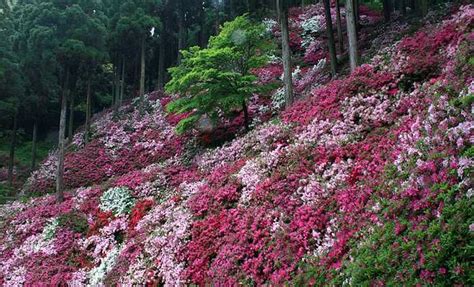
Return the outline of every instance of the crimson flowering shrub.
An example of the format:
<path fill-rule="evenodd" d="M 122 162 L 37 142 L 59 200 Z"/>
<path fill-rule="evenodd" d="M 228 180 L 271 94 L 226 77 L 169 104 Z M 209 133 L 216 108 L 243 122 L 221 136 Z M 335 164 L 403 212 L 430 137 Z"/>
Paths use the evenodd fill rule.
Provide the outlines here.
<path fill-rule="evenodd" d="M 127 187 L 132 190 L 134 190 L 146 182 L 151 178 L 151 175 L 142 171 L 136 171 L 136 170 L 122 176 L 118 178 L 114 181 L 114 186 L 119 187 Z"/>
<path fill-rule="evenodd" d="M 280 64 L 270 64 L 268 65 L 260 68 L 254 69 L 253 73 L 258 76 L 259 80 L 262 84 L 267 84 L 272 82 L 279 78 L 282 75 L 283 71 L 283 66 Z"/>
<path fill-rule="evenodd" d="M 134 229 L 137 224 L 146 214 L 153 206 L 156 203 L 151 199 L 146 199 L 144 200 L 138 201 L 133 208 L 131 212 L 129 225 L 128 228 L 132 230 Z"/>

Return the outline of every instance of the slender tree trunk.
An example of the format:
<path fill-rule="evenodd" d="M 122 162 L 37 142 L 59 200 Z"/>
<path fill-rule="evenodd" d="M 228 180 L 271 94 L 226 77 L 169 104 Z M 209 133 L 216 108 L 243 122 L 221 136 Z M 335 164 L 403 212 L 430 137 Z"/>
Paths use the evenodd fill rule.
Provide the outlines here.
<path fill-rule="evenodd" d="M 180 64 L 182 59 L 182 56 L 180 51 L 185 49 L 186 35 L 185 27 L 184 22 L 184 6 L 182 2 L 182 0 L 179 0 L 178 15 L 178 52 L 178 64 Z"/>
<path fill-rule="evenodd" d="M 125 78 L 125 73 L 126 63 L 125 56 L 123 56 L 122 59 L 121 76 L 120 87 L 119 102 L 119 106 L 123 104 L 122 103 L 124 98 Z"/>
<path fill-rule="evenodd" d="M 331 72 L 333 77 L 335 77 L 337 72 L 337 63 L 336 50 L 334 41 L 334 37 L 332 24 L 332 20 L 330 8 L 330 0 L 323 0 L 325 10 L 325 14 L 327 29 L 326 28 L 328 39 L 328 46 L 330 57 Z"/>
<path fill-rule="evenodd" d="M 427 14 L 428 10 L 428 0 L 418 0 L 419 2 L 421 16 L 423 17 Z"/>
<path fill-rule="evenodd" d="M 116 72 L 115 91 L 115 106 L 116 110 L 118 110 L 120 106 L 120 101 L 121 83 L 120 79 L 121 75 L 121 69 L 122 65 L 120 65 L 120 61 L 117 67 L 116 65 Z"/>
<path fill-rule="evenodd" d="M 383 0 L 383 6 L 384 18 L 385 22 L 389 22 L 390 21 L 391 11 L 391 1 L 389 0 Z"/>
<path fill-rule="evenodd" d="M 57 167 L 56 190 L 56 196 L 57 202 L 62 202 L 64 199 L 64 165 L 65 143 L 66 119 L 67 101 L 69 90 L 68 92 L 69 84 L 69 71 L 66 71 L 66 77 L 62 93 L 61 106 L 60 121 L 59 128 L 58 151 L 58 163 Z"/>
<path fill-rule="evenodd" d="M 360 21 L 359 4 L 359 0 L 353 0 L 354 8 L 354 16 L 356 28 L 356 36 L 357 36 L 360 29 Z"/>
<path fill-rule="evenodd" d="M 112 104 L 114 111 L 114 113 L 117 113 L 118 108 L 117 101 L 117 80 L 118 82 L 117 75 L 117 68 L 115 64 L 113 64 L 113 70 L 114 76 L 113 74 L 112 92 Z"/>
<path fill-rule="evenodd" d="M 242 104 L 244 115 L 244 125 L 247 132 L 250 130 L 250 121 L 249 117 L 248 108 L 245 100 L 243 100 Z"/>
<path fill-rule="evenodd" d="M 73 138 L 73 134 L 74 116 L 74 96 L 72 95 L 70 96 L 69 107 L 69 116 L 68 135 L 68 143 L 71 143 Z"/>
<path fill-rule="evenodd" d="M 139 109 L 140 115 L 144 115 L 144 106 L 145 80 L 145 41 L 145 37 L 143 37 L 141 41 L 141 55 L 140 74 L 140 78 L 139 95 L 140 99 L 139 100 Z"/>
<path fill-rule="evenodd" d="M 407 13 L 406 8 L 407 5 L 406 4 L 407 0 L 400 0 L 401 2 L 401 7 L 400 5 L 402 15 L 405 16 L 406 16 Z"/>
<path fill-rule="evenodd" d="M 89 76 L 87 84 L 86 104 L 86 114 L 85 133 L 85 137 L 84 139 L 86 144 L 89 143 L 90 139 L 90 135 L 91 117 L 91 81 L 90 76 Z"/>
<path fill-rule="evenodd" d="M 335 1 L 336 5 L 336 12 L 337 30 L 338 40 L 340 52 L 342 54 L 344 51 L 344 44 L 342 27 L 341 18 L 340 8 L 340 4 L 338 0 Z"/>
<path fill-rule="evenodd" d="M 349 51 L 351 71 L 355 70 L 359 63 L 358 54 L 358 50 L 357 52 L 358 46 L 357 41 L 355 21 L 354 17 L 353 6 L 353 0 L 346 0 L 346 11 L 347 29 L 349 44 Z"/>
<path fill-rule="evenodd" d="M 282 54 L 284 73 L 285 97 L 286 106 L 290 106 L 294 101 L 293 86 L 292 79 L 291 56 L 291 52 L 289 42 L 288 16 L 288 7 L 284 0 L 277 0 L 278 17 L 280 22 L 282 42 Z"/>
<path fill-rule="evenodd" d="M 11 188 L 13 185 L 14 171 L 15 153 L 16 145 L 16 141 L 18 125 L 18 107 L 16 107 L 13 119 L 13 125 L 11 137 L 10 150 L 9 158 L 8 173 L 8 184 Z"/>
<path fill-rule="evenodd" d="M 157 90 L 163 90 L 165 82 L 165 55 L 166 51 L 164 43 L 164 41 L 163 40 L 161 44 L 160 42 L 159 51 L 159 62 L 158 71 Z"/>
<path fill-rule="evenodd" d="M 32 142 L 32 148 L 31 167 L 32 172 L 36 167 L 37 148 L 37 139 L 38 121 L 37 116 L 35 116 L 33 127 Z"/>

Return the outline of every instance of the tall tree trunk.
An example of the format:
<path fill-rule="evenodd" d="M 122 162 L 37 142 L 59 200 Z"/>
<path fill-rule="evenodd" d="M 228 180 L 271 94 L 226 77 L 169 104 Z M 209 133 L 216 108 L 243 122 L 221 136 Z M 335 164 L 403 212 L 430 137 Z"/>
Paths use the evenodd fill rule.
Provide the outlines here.
<path fill-rule="evenodd" d="M 141 55 L 140 74 L 140 78 L 139 95 L 140 99 L 139 100 L 139 111 L 140 115 L 144 115 L 144 103 L 145 83 L 145 47 L 146 41 L 145 37 L 142 37 L 141 44 Z"/>
<path fill-rule="evenodd" d="M 84 137 L 85 143 L 88 143 L 90 140 L 90 136 L 91 116 L 91 80 L 89 75 L 87 85 L 86 104 L 86 114 L 85 133 L 85 139 Z"/>
<path fill-rule="evenodd" d="M 291 52 L 289 42 L 288 16 L 288 6 L 285 0 L 277 0 L 278 17 L 280 22 L 282 42 L 282 54 L 284 73 L 285 97 L 286 106 L 290 106 L 294 101 L 293 86 L 292 79 L 291 56 Z"/>
<path fill-rule="evenodd" d="M 31 170 L 33 171 L 36 167 L 37 148 L 37 139 L 38 121 L 37 116 L 35 116 L 33 127 L 32 140 L 32 147 L 31 166 Z"/>
<path fill-rule="evenodd" d="M 360 19 L 359 4 L 359 0 L 353 0 L 354 16 L 356 28 L 356 36 L 357 36 L 360 29 Z"/>
<path fill-rule="evenodd" d="M 331 72 L 333 77 L 335 77 L 337 72 L 337 63 L 336 50 L 334 41 L 334 37 L 332 24 L 332 20 L 330 8 L 330 0 L 323 0 L 325 10 L 325 14 L 327 29 L 326 28 L 328 39 L 328 46 L 330 57 Z"/>
<path fill-rule="evenodd" d="M 163 90 L 165 82 L 165 56 L 166 51 L 164 42 L 164 38 L 162 38 L 162 42 L 160 43 L 159 50 L 159 59 L 157 87 L 155 88 L 158 90 Z"/>
<path fill-rule="evenodd" d="M 384 18 L 385 22 L 389 22 L 390 21 L 391 11 L 391 1 L 389 0 L 383 0 L 383 6 Z"/>
<path fill-rule="evenodd" d="M 16 145 L 16 141 L 18 125 L 18 106 L 17 108 L 16 106 L 15 111 L 13 118 L 13 124 L 11 137 L 10 150 L 9 158 L 8 171 L 8 184 L 11 188 L 13 185 L 14 171 L 15 153 Z"/>
<path fill-rule="evenodd" d="M 358 49 L 356 30 L 354 15 L 353 8 L 353 0 L 346 0 L 346 13 L 347 27 L 347 31 L 349 43 L 349 51 L 351 71 L 354 71 L 358 65 L 359 64 L 358 53 L 357 49 Z"/>
<path fill-rule="evenodd" d="M 182 0 L 179 0 L 178 5 L 178 33 L 178 64 L 182 63 L 181 62 L 182 56 L 180 51 L 185 49 L 186 35 L 184 20 L 184 6 L 182 2 Z"/>
<path fill-rule="evenodd" d="M 118 79 L 117 78 L 117 67 L 114 62 L 113 67 L 113 74 L 112 93 L 112 104 L 114 111 L 114 113 L 117 113 L 118 109 L 117 100 L 117 92 L 118 94 L 117 88 L 118 84 L 117 83 Z"/>
<path fill-rule="evenodd" d="M 427 14 L 428 10 L 428 0 L 418 0 L 419 2 L 420 12 L 422 17 L 423 17 Z"/>
<path fill-rule="evenodd" d="M 115 109 L 118 110 L 120 106 L 120 101 L 121 83 L 120 79 L 121 75 L 121 70 L 122 66 L 119 61 L 119 63 L 116 67 L 116 71 L 115 92 Z"/>
<path fill-rule="evenodd" d="M 248 110 L 248 108 L 245 100 L 243 100 L 242 104 L 244 115 L 244 122 L 245 130 L 248 132 L 250 129 L 250 120 Z"/>
<path fill-rule="evenodd" d="M 337 30 L 338 40 L 340 52 L 342 54 L 344 51 L 344 44 L 342 28 L 341 17 L 340 8 L 340 4 L 338 0 L 335 1 L 336 5 L 336 12 Z"/>
<path fill-rule="evenodd" d="M 119 101 L 119 106 L 122 105 L 123 100 L 124 98 L 125 80 L 125 75 L 126 63 L 125 56 L 122 56 L 122 61 L 121 74 L 120 89 L 119 98 L 118 103 Z"/>
<path fill-rule="evenodd" d="M 400 5 L 402 15 L 405 16 L 406 16 L 407 11 L 406 8 L 407 5 L 406 4 L 407 0 L 401 0 L 401 5 L 400 3 L 401 7 Z"/>
<path fill-rule="evenodd" d="M 73 138 L 73 134 L 74 116 L 74 96 L 72 95 L 70 96 L 69 107 L 69 116 L 68 135 L 68 143 L 71 143 Z"/>
<path fill-rule="evenodd" d="M 67 69 L 66 73 L 66 77 L 62 93 L 61 106 L 60 121 L 59 128 L 58 151 L 57 177 L 56 180 L 56 196 L 57 202 L 62 202 L 64 199 L 64 165 L 65 143 L 66 119 L 67 101 L 69 90 L 68 92 L 69 86 L 69 72 Z"/>

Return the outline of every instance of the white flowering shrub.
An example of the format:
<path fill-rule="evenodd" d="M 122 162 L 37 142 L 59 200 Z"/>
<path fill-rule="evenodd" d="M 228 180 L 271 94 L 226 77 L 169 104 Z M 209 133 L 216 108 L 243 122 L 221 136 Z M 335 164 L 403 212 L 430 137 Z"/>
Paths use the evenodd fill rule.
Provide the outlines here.
<path fill-rule="evenodd" d="M 90 286 L 102 286 L 103 282 L 104 279 L 107 273 L 113 268 L 118 257 L 120 253 L 120 248 L 114 248 L 113 250 L 108 253 L 106 257 L 102 259 L 100 265 L 90 271 L 88 275 L 89 279 L 89 282 Z"/>
<path fill-rule="evenodd" d="M 271 97 L 272 101 L 272 108 L 274 111 L 278 111 L 282 109 L 285 105 L 285 97 L 284 88 L 279 88 L 273 93 Z"/>
<path fill-rule="evenodd" d="M 267 18 L 263 20 L 262 23 L 265 27 L 266 32 L 268 33 L 272 33 L 273 30 L 276 25 L 277 25 L 277 21 L 276 20 Z"/>
<path fill-rule="evenodd" d="M 323 16 L 321 15 L 317 15 L 311 18 L 307 19 L 305 19 L 301 24 L 301 26 L 305 33 L 314 33 L 322 30 L 323 27 L 322 27 L 321 23 L 323 23 Z"/>
<path fill-rule="evenodd" d="M 322 23 L 324 23 L 323 18 L 320 14 L 311 18 L 303 20 L 301 23 L 301 26 L 303 30 L 302 39 L 302 46 L 304 47 L 308 47 L 315 39 L 313 34 L 322 31 L 324 27 L 323 27 Z"/>
<path fill-rule="evenodd" d="M 52 220 L 44 227 L 42 234 L 42 238 L 47 241 L 51 240 L 54 236 L 58 226 L 59 226 L 59 222 L 57 218 L 56 218 Z"/>
<path fill-rule="evenodd" d="M 50 220 L 46 226 L 43 229 L 42 233 L 38 235 L 30 237 L 31 242 L 33 243 L 33 247 L 32 252 L 42 252 L 50 255 L 56 253 L 54 246 L 53 240 L 59 225 L 59 220 L 56 218 Z"/>
<path fill-rule="evenodd" d="M 135 199 L 132 196 L 129 189 L 125 187 L 116 187 L 108 190 L 101 196 L 100 201 L 100 209 L 104 211 L 112 211 L 116 215 L 124 214 L 130 212 L 135 203 Z"/>

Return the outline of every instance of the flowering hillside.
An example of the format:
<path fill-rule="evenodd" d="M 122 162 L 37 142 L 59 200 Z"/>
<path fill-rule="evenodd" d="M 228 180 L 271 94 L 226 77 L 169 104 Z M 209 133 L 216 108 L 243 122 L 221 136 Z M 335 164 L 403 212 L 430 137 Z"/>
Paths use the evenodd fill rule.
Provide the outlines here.
<path fill-rule="evenodd" d="M 371 60 L 346 77 L 329 80 L 321 39 L 299 31 L 309 29 L 317 36 L 323 13 L 320 5 L 292 11 L 293 38 L 303 34 L 304 39 L 294 39 L 293 49 L 300 49 L 304 65 L 295 81 L 302 99 L 276 116 L 280 107 L 278 91 L 267 97 L 254 96 L 250 109 L 254 122 L 254 130 L 213 149 L 203 149 L 202 139 L 193 135 L 179 136 L 173 130 L 181 116 L 166 114 L 163 108 L 174 96 L 150 93 L 145 115 L 140 117 L 136 103 L 123 106 L 117 115 L 109 111 L 95 117 L 93 141 L 85 145 L 79 132 L 66 155 L 65 185 L 70 189 L 61 205 L 48 193 L 54 189 L 55 163 L 54 152 L 29 179 L 23 191 L 40 195 L 26 202 L 15 202 L 0 207 L 0 283 L 4 286 L 47 286 L 51 285 L 90 286 L 180 286 L 194 284 L 201 286 L 274 285 L 328 285 L 381 286 L 408 285 L 473 286 L 472 255 L 474 224 L 472 177 L 474 162 L 473 71 L 474 5 L 458 7 L 445 19 L 425 26 L 395 43 L 388 42 Z M 281 66 L 276 62 L 257 72 L 261 81 L 272 81 L 281 75 Z M 367 10 L 363 17 L 369 25 L 381 17 Z M 236 127 L 243 119 L 239 116 L 226 127 Z"/>

